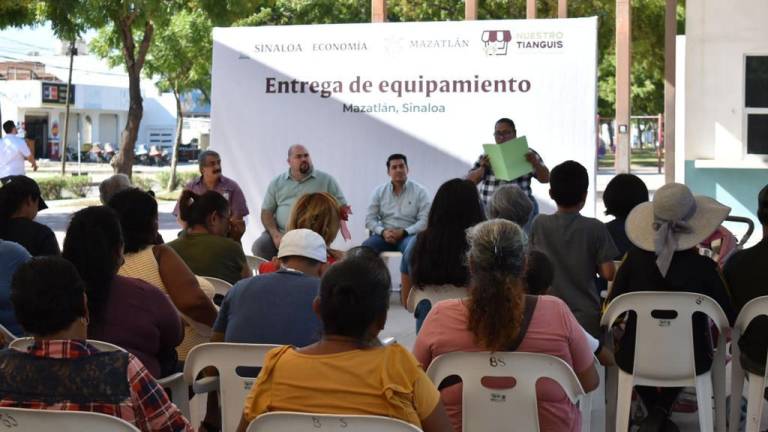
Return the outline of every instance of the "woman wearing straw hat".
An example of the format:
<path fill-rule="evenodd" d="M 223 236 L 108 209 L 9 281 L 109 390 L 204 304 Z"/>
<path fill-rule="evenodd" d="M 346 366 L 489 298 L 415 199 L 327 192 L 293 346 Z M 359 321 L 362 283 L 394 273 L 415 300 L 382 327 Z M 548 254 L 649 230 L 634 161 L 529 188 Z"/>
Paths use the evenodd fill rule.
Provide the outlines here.
<path fill-rule="evenodd" d="M 627 236 L 633 245 L 617 274 L 608 301 L 622 294 L 639 291 L 671 291 L 700 293 L 711 297 L 720 304 L 731 322 L 735 317 L 729 296 L 715 262 L 699 254 L 696 245 L 713 233 L 729 214 L 730 209 L 711 198 L 703 196 L 694 196 L 685 185 L 672 183 L 659 188 L 652 201 L 636 206 L 628 216 L 626 222 Z M 657 388 L 639 386 L 635 387 L 649 412 L 648 416 L 641 425 L 640 431 L 678 431 L 677 427 L 668 419 L 670 410 L 681 388 Z M 696 370 L 700 374 L 711 367 L 711 350 L 707 341 L 709 336 L 706 317 L 698 314 L 694 316 L 693 326 Z M 634 315 L 630 314 L 624 335 L 618 345 L 615 361 L 623 371 L 631 372 L 633 368 L 636 323 Z"/>

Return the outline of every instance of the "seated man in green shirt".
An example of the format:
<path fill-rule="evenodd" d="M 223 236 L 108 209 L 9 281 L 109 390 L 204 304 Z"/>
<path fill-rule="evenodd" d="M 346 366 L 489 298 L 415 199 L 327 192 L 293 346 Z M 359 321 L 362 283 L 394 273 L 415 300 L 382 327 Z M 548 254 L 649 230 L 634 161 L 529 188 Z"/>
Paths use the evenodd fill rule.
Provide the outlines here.
<path fill-rule="evenodd" d="M 319 170 L 314 169 L 308 150 L 303 145 L 297 144 L 290 147 L 288 151 L 288 158 L 289 170 L 276 176 L 269 184 L 261 209 L 261 220 L 265 230 L 252 246 L 252 254 L 269 260 L 276 255 L 293 205 L 297 198 L 304 194 L 319 192 L 327 192 L 334 196 L 343 208 L 348 205 L 340 188 L 333 177 Z"/>

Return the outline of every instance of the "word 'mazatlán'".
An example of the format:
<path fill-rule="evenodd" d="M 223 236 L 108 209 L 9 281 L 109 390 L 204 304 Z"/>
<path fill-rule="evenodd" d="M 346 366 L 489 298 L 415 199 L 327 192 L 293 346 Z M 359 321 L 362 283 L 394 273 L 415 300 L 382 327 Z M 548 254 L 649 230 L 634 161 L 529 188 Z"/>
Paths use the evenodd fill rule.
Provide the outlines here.
<path fill-rule="evenodd" d="M 444 79 L 438 80 L 426 79 L 420 74 L 418 79 L 402 80 L 382 80 L 375 83 L 368 80 L 362 80 L 359 76 L 347 83 L 336 80 L 317 81 L 283 80 L 273 77 L 265 77 L 265 94 L 303 94 L 307 93 L 318 94 L 323 98 L 327 98 L 337 93 L 342 93 L 346 91 L 350 93 L 365 93 L 378 92 L 386 94 L 394 94 L 398 97 L 414 94 L 430 97 L 435 94 L 458 93 L 511 93 L 520 92 L 525 93 L 531 90 L 532 85 L 530 81 L 526 79 L 507 78 L 503 79 L 481 79 L 479 75 L 475 75 L 470 79 Z"/>

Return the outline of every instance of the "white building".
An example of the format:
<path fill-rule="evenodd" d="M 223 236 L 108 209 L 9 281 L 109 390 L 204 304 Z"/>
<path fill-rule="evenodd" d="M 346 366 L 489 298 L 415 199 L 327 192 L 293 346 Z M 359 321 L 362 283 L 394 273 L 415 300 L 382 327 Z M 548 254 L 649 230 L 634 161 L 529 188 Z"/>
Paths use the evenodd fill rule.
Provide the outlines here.
<path fill-rule="evenodd" d="M 678 106 L 684 114 L 677 129 L 684 130 L 684 150 L 684 179 L 694 192 L 711 196 L 733 208 L 732 214 L 756 218 L 757 196 L 760 189 L 768 183 L 768 24 L 768 3 L 764 0 L 698 0 L 686 2 L 686 32 L 684 48 L 684 63 L 678 72 L 684 76 L 684 87 L 678 97 Z"/>
<path fill-rule="evenodd" d="M 80 144 L 92 143 L 119 145 L 119 137 L 126 124 L 129 101 L 127 73 L 120 68 L 109 68 L 104 61 L 96 56 L 74 56 L 72 81 L 74 88 L 74 103 L 70 105 L 70 122 L 68 146 L 76 148 L 79 140 Z M 0 81 L 0 110 L 3 121 L 14 120 L 27 137 L 35 140 L 35 152 L 37 157 L 46 158 L 58 155 L 60 142 L 64 133 L 66 84 L 69 62 L 69 56 L 27 56 L 26 61 L 43 63 L 46 72 L 62 81 L 55 84 L 49 80 L 29 79 Z M 136 144 L 157 144 L 165 146 L 172 145 L 175 132 L 175 101 L 170 93 L 160 94 L 152 81 L 143 79 L 141 83 L 144 111 Z M 14 78 L 11 74 L 5 78 Z"/>

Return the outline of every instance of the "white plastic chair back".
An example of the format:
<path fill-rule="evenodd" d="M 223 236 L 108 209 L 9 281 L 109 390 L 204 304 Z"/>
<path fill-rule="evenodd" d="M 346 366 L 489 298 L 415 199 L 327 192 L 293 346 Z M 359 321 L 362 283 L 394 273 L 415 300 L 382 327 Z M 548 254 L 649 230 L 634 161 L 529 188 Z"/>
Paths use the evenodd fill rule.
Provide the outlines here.
<path fill-rule="evenodd" d="M 263 263 L 269 262 L 269 260 L 258 256 L 246 255 L 246 260 L 248 265 L 251 270 L 253 275 L 259 274 L 258 273 L 259 266 Z"/>
<path fill-rule="evenodd" d="M 334 431 L 365 432 L 417 432 L 422 430 L 417 427 L 401 420 L 387 417 L 360 415 L 320 414 L 285 412 L 271 412 L 259 416 L 250 423 L 245 432 L 292 432 L 313 431 L 318 429 Z"/>
<path fill-rule="evenodd" d="M 160 379 L 155 379 L 162 388 L 170 390 L 172 395 L 172 401 L 178 408 L 186 418 L 190 418 L 190 411 L 188 390 L 183 378 L 183 374 L 179 372 Z M 124 349 L 116 345 L 103 341 L 88 339 L 87 343 L 101 351 L 107 352 L 118 351 L 127 352 Z M 27 351 L 34 341 L 33 337 L 26 337 L 22 338 L 18 338 L 9 344 L 9 348 L 21 351 Z"/>
<path fill-rule="evenodd" d="M 0 336 L 1 334 L 5 341 L 5 345 L 9 344 L 16 339 L 17 339 L 17 336 L 15 335 L 3 325 L 0 325 Z"/>
<path fill-rule="evenodd" d="M 240 366 L 253 367 L 259 367 L 263 366 L 266 353 L 279 345 L 232 343 L 206 343 L 194 347 L 188 354 L 184 367 L 184 378 L 187 384 L 191 384 L 202 370 L 209 366 L 217 367 L 219 374 L 219 394 L 221 405 L 222 431 L 227 432 L 234 432 L 238 425 L 243 409 L 245 398 L 250 390 L 255 378 L 246 378 L 237 374 L 236 368 Z"/>
<path fill-rule="evenodd" d="M 606 426 L 611 430 L 626 430 L 628 426 L 632 387 L 638 385 L 665 387 L 696 386 L 701 430 L 714 430 L 711 403 L 714 388 L 717 431 L 725 431 L 725 342 L 723 331 L 730 325 L 721 307 L 710 297 L 697 293 L 644 291 L 624 294 L 614 299 L 603 314 L 601 325 L 610 328 L 619 316 L 629 311 L 635 311 L 637 319 L 633 375 L 619 370 L 616 382 L 610 384 L 618 386 L 617 400 L 609 400 L 609 405 L 615 404 L 615 425 Z M 697 377 L 695 368 L 692 319 L 695 312 L 705 313 L 720 330 L 712 370 Z M 653 318 L 654 311 L 676 311 L 676 318 Z"/>
<path fill-rule="evenodd" d="M 60 432 L 99 432 L 103 431 L 118 432 L 139 432 L 138 428 L 124 420 L 109 415 L 98 413 L 79 411 L 41 410 L 4 407 L 0 407 L 0 428 L 23 432 L 55 431 Z"/>
<path fill-rule="evenodd" d="M 569 365 L 559 358 L 547 354 L 516 352 L 454 352 L 438 356 L 430 365 L 426 373 L 437 387 L 447 376 L 456 375 L 461 377 L 463 385 L 462 407 L 463 431 L 468 432 L 499 430 L 499 425 L 509 425 L 509 430 L 530 431 L 539 431 L 536 391 L 536 383 L 541 378 L 550 378 L 558 383 L 573 404 L 577 404 L 577 399 L 585 393 L 575 374 Z M 481 383 L 482 377 L 511 377 L 515 379 L 515 386 L 507 389 L 492 389 L 484 387 Z"/>
<path fill-rule="evenodd" d="M 739 398 L 732 395 L 742 395 L 745 375 L 748 375 L 748 396 L 747 403 L 746 432 L 755 432 L 759 431 L 763 407 L 763 394 L 766 383 L 766 372 L 761 376 L 744 370 L 741 365 L 740 356 L 739 339 L 750 323 L 756 318 L 762 316 L 768 316 L 768 296 L 762 296 L 749 301 L 742 309 L 734 325 L 732 335 L 732 342 L 733 358 L 732 363 L 731 402 L 729 422 L 729 431 L 737 432 L 740 422 L 740 404 L 735 402 Z M 764 363 L 768 365 L 768 357 Z"/>
<path fill-rule="evenodd" d="M 423 300 L 428 300 L 433 306 L 440 301 L 451 299 L 457 299 L 467 297 L 468 293 L 467 288 L 448 284 L 443 285 L 432 285 L 421 287 L 412 287 L 407 300 L 406 307 L 409 312 L 414 313 L 416 306 Z"/>
<path fill-rule="evenodd" d="M 225 296 L 232 286 L 229 282 L 218 278 L 206 276 L 199 276 L 212 284 L 215 290 L 215 293 L 220 295 Z"/>

